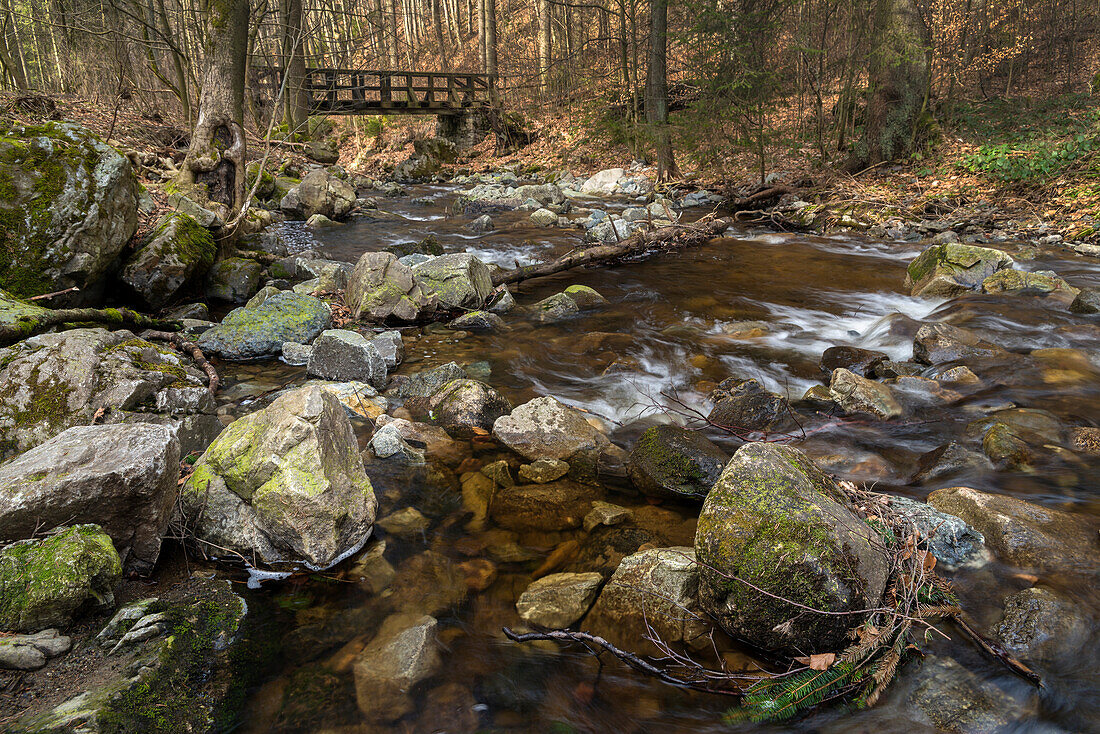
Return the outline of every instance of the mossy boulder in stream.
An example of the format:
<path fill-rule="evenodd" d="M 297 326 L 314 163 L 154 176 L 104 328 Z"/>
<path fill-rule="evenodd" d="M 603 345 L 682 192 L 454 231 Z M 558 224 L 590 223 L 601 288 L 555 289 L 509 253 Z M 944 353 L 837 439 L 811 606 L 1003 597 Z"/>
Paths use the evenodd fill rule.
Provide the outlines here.
<path fill-rule="evenodd" d="M 153 309 L 161 309 L 174 299 L 184 287 L 206 272 L 213 263 L 218 249 L 211 233 L 186 214 L 172 213 L 161 219 L 140 248 L 127 261 L 121 271 L 121 279 Z"/>
<path fill-rule="evenodd" d="M 280 353 L 284 342 L 308 344 L 332 324 L 332 316 L 329 307 L 317 298 L 307 295 L 284 291 L 268 298 L 257 306 L 234 309 L 216 326 L 204 332 L 198 341 L 198 345 L 204 352 L 232 360 L 246 360 L 273 356 Z"/>
<path fill-rule="evenodd" d="M 412 268 L 400 263 L 395 255 L 389 252 L 368 252 L 361 256 L 348 279 L 345 301 L 355 318 L 368 318 L 378 321 L 390 320 L 412 321 L 418 318 L 422 310 L 430 310 L 435 301 L 425 294 L 413 276 Z"/>
<path fill-rule="evenodd" d="M 0 123 L 0 286 L 17 296 L 25 297 L 76 287 L 80 289 L 54 300 L 54 305 L 83 305 L 98 301 L 111 267 L 137 229 L 138 184 L 129 160 L 79 125 L 51 122 L 39 125 Z"/>
<path fill-rule="evenodd" d="M 457 438 L 470 438 L 478 432 L 487 433 L 492 429 L 495 421 L 511 411 L 512 405 L 505 396 L 492 387 L 480 381 L 469 379 L 458 379 L 447 383 L 429 398 L 429 416 L 433 422 Z"/>
<path fill-rule="evenodd" d="M 16 542 L 0 550 L 0 632 L 35 632 L 48 627 L 62 627 L 68 625 L 79 612 L 113 607 L 114 590 L 121 578 L 123 564 L 108 535 L 95 525 L 80 525 L 61 530 L 46 537 Z"/>
<path fill-rule="evenodd" d="M 1014 265 L 1013 257 L 999 250 L 957 243 L 945 243 L 929 247 L 908 265 L 905 284 L 912 289 L 912 296 L 953 297 L 966 292 L 980 289 L 984 280 L 998 271 Z"/>
<path fill-rule="evenodd" d="M 438 308 L 446 310 L 479 308 L 487 301 L 493 289 L 490 273 L 486 265 L 472 255 L 465 253 L 455 253 L 434 258 L 413 268 L 413 276 L 421 291 L 429 297 L 434 296 Z"/>
<path fill-rule="evenodd" d="M 199 460 L 180 493 L 179 518 L 198 545 L 214 555 L 234 554 L 268 563 L 303 561 L 314 567 L 326 567 L 361 546 L 370 534 L 375 517 L 376 501 L 372 485 L 365 472 L 351 425 L 338 399 L 314 384 L 285 394 L 264 409 L 240 419 L 228 426 Z"/>
<path fill-rule="evenodd" d="M 635 487 L 645 495 L 702 500 L 718 478 L 729 459 L 726 453 L 700 433 L 671 425 L 649 427 L 641 436 L 630 454 L 628 473 Z"/>
<path fill-rule="evenodd" d="M 699 518 L 694 550 L 702 567 L 700 593 L 703 606 L 727 632 L 767 651 L 788 656 L 839 651 L 848 645 L 847 632 L 860 623 L 860 615 L 814 614 L 809 608 L 835 613 L 877 607 L 883 593 L 889 570 L 887 558 L 878 546 L 875 532 L 843 505 L 836 483 L 795 448 L 768 443 L 748 443 L 737 451 L 706 499 Z"/>

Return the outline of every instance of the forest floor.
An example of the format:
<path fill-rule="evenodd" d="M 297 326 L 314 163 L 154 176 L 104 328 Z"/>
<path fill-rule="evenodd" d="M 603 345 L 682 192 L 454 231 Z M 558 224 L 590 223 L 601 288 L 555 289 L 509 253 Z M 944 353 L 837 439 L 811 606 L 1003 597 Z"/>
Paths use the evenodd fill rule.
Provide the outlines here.
<path fill-rule="evenodd" d="M 824 167 L 812 146 L 792 144 L 767 153 L 765 169 L 771 181 L 789 186 L 798 198 L 816 205 L 815 228 L 888 226 L 892 223 L 934 220 L 953 226 L 971 224 L 1077 242 L 1099 242 L 1100 234 L 1100 109 L 1086 93 L 961 102 L 939 121 L 940 136 L 933 146 L 904 163 L 882 165 L 854 174 L 845 171 L 840 157 Z M 522 150 L 499 153 L 490 137 L 444 169 L 444 173 L 509 169 L 531 173 L 564 169 L 580 173 L 630 164 L 634 157 L 627 145 L 583 114 L 548 114 L 530 122 L 538 137 Z M 114 107 L 74 98 L 52 97 L 50 109 L 9 99 L 0 99 L 0 113 L 35 122 L 47 117 L 84 123 L 122 149 L 181 159 L 187 125 L 138 110 L 133 100 Z M 434 118 L 335 118 L 343 166 L 379 178 L 412 153 L 414 140 L 434 135 Z M 684 153 L 689 143 L 681 140 L 682 189 L 706 188 L 735 197 L 760 186 L 759 160 L 748 154 L 726 153 L 705 158 Z M 294 148 L 279 146 L 271 150 L 272 167 L 287 159 L 307 160 Z M 250 139 L 254 156 L 266 146 L 259 134 Z"/>

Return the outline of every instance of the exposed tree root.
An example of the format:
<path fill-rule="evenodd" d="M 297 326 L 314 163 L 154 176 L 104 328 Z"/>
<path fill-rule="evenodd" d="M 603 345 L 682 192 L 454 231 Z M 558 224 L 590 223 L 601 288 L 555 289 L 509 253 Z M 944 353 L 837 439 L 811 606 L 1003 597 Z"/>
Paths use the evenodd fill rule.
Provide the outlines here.
<path fill-rule="evenodd" d="M 166 331 L 180 329 L 180 322 L 162 320 L 144 315 L 126 308 L 73 308 L 47 311 L 38 315 L 21 317 L 11 324 L 0 325 L 0 346 L 5 346 L 57 327 L 66 325 L 97 324 L 116 326 L 148 328 Z"/>
<path fill-rule="evenodd" d="M 201 350 L 195 343 L 185 339 L 178 333 L 150 330 L 141 333 L 140 337 L 147 340 L 156 340 L 167 341 L 189 356 L 206 374 L 208 378 L 208 388 L 211 394 L 215 395 L 220 384 L 220 378 L 216 370 Z"/>

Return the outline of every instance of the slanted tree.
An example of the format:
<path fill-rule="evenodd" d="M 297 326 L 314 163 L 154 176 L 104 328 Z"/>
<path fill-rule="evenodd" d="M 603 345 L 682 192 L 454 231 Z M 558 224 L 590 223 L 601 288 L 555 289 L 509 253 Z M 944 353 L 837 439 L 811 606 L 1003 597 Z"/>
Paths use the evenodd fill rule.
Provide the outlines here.
<path fill-rule="evenodd" d="M 868 70 L 868 95 L 862 140 L 854 147 L 849 167 L 856 171 L 884 161 L 894 160 L 910 153 L 927 131 L 931 48 L 930 36 L 916 0 L 875 0 L 871 51 Z"/>
<path fill-rule="evenodd" d="M 658 168 L 658 180 L 665 181 L 679 177 L 680 173 L 674 157 L 668 119 L 667 58 L 667 32 L 668 0 L 651 0 L 650 8 L 651 32 L 650 49 L 647 72 L 644 104 L 646 120 L 653 130 Z"/>
<path fill-rule="evenodd" d="M 246 139 L 243 121 L 243 107 L 249 12 L 249 0 L 202 0 L 202 13 L 208 24 L 205 52 L 205 71 L 200 98 L 198 118 L 181 172 L 181 183 L 206 184 L 211 201 L 222 203 L 232 212 L 244 203 L 246 188 Z"/>

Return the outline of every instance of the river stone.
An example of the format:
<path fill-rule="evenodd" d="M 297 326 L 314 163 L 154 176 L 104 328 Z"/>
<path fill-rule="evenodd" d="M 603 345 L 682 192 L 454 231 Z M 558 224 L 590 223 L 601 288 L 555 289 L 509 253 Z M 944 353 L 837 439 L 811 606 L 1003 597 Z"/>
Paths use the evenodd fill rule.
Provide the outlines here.
<path fill-rule="evenodd" d="M 267 407 L 235 421 L 223 431 L 198 462 L 181 490 L 179 518 L 195 539 L 212 553 L 233 552 L 268 563 L 304 561 L 314 567 L 327 567 L 366 542 L 375 517 L 376 503 L 373 488 L 363 469 L 353 429 L 340 402 L 317 386 L 307 386 L 282 395 Z"/>
<path fill-rule="evenodd" d="M 984 474 L 993 470 L 993 465 L 984 454 L 972 450 L 955 441 L 951 441 L 919 457 L 917 470 L 913 477 L 913 482 L 924 483 L 965 474 Z"/>
<path fill-rule="evenodd" d="M 645 638 L 654 634 L 666 643 L 698 644 L 706 636 L 709 629 L 698 601 L 700 567 L 696 563 L 695 553 L 688 546 L 645 550 L 623 558 L 582 624 L 584 630 L 603 637 L 620 648 L 651 655 L 656 650 Z"/>
<path fill-rule="evenodd" d="M 1079 289 L 1069 285 L 1065 280 L 1057 276 L 1052 271 L 1028 272 L 1012 269 L 1003 269 L 984 279 L 981 285 L 982 292 L 992 294 L 1029 290 L 1044 293 L 1054 293 L 1063 294 L 1067 300 L 1071 300 L 1077 296 Z"/>
<path fill-rule="evenodd" d="M 594 501 L 602 499 L 603 493 L 599 488 L 567 479 L 562 479 L 551 483 L 521 485 L 505 488 L 498 488 L 493 492 L 489 505 L 489 515 L 498 526 L 511 530 L 524 531 L 532 530 L 557 531 L 581 527 L 584 519 L 592 508 Z"/>
<path fill-rule="evenodd" d="M 956 243 L 948 243 L 930 246 L 908 265 L 905 283 L 914 296 L 943 297 L 953 297 L 979 288 L 984 280 L 995 272 L 1013 266 L 1015 261 L 1007 254 L 999 250 Z"/>
<path fill-rule="evenodd" d="M 377 334 L 371 340 L 374 347 L 382 357 L 388 370 L 393 370 L 403 361 L 405 354 L 404 345 L 400 331 L 392 330 Z"/>
<path fill-rule="evenodd" d="M 230 257 L 219 261 L 211 267 L 206 278 L 206 293 L 208 297 L 234 303 L 246 303 L 259 289 L 264 266 L 254 260 L 236 257 Z"/>
<path fill-rule="evenodd" d="M 108 535 L 95 525 L 85 524 L 62 529 L 49 536 L 15 542 L 0 550 L 0 631 L 35 632 L 48 627 L 63 627 L 68 625 L 78 613 L 113 607 L 114 591 L 122 576 L 121 560 Z"/>
<path fill-rule="evenodd" d="M 377 525 L 383 529 L 387 534 L 403 537 L 420 537 L 430 528 L 430 521 L 414 507 L 406 507 L 378 520 Z"/>
<path fill-rule="evenodd" d="M 330 329 L 323 332 L 314 340 L 307 368 L 307 374 L 328 380 L 341 381 L 357 380 L 367 382 L 379 389 L 386 387 L 387 371 L 385 361 L 372 342 L 357 332 L 341 329 Z"/>
<path fill-rule="evenodd" d="M 311 346 L 290 341 L 282 343 L 280 359 L 287 364 L 295 366 L 304 366 L 308 364 L 312 350 Z"/>
<path fill-rule="evenodd" d="M 493 288 L 489 271 L 485 264 L 469 253 L 455 253 L 435 258 L 412 269 L 413 277 L 422 292 L 436 300 L 437 307 L 444 310 L 480 308 L 491 295 Z"/>
<path fill-rule="evenodd" d="M 575 300 L 563 292 L 553 295 L 530 306 L 529 311 L 533 320 L 539 323 L 553 323 L 573 318 L 580 313 L 580 309 Z"/>
<path fill-rule="evenodd" d="M 568 296 L 576 303 L 579 308 L 584 309 L 607 305 L 608 303 L 607 299 L 594 289 L 588 286 L 580 285 L 570 285 L 562 292 Z"/>
<path fill-rule="evenodd" d="M 421 286 L 414 280 L 412 268 L 400 263 L 391 252 L 368 252 L 361 256 L 348 279 L 345 300 L 355 319 L 368 318 L 378 321 L 393 319 L 401 321 L 414 321 L 420 314 L 421 310 L 430 310 L 433 300 L 423 292 Z"/>
<path fill-rule="evenodd" d="M 903 409 L 888 386 L 860 376 L 844 368 L 838 368 L 833 371 L 830 386 L 830 394 L 834 401 L 848 413 L 865 414 L 881 420 L 887 420 L 898 417 L 903 413 Z"/>
<path fill-rule="evenodd" d="M 1051 572 L 1070 572 L 1094 577 L 1100 567 L 1100 550 L 1097 546 L 1097 534 L 1100 529 L 1100 521 L 1090 516 L 1065 512 L 1002 495 L 987 494 L 967 487 L 955 487 L 937 490 L 929 496 L 928 503 L 938 510 L 958 517 L 983 535 L 989 548 L 1003 560 L 1018 566 L 1036 568 Z"/>
<path fill-rule="evenodd" d="M 490 304 L 488 308 L 490 312 L 498 315 L 507 313 L 514 309 L 516 305 L 515 299 L 506 285 L 502 284 L 496 288 Z"/>
<path fill-rule="evenodd" d="M 875 532 L 836 499 L 840 496 L 834 481 L 795 448 L 769 443 L 750 443 L 740 447 L 705 500 L 698 524 L 694 548 L 701 567 L 701 604 L 727 632 L 765 650 L 789 656 L 842 650 L 848 643 L 847 632 L 859 624 L 859 616 L 803 614 L 798 608 L 755 590 L 749 584 L 796 603 L 827 611 L 841 612 L 878 606 L 890 569 Z"/>
<path fill-rule="evenodd" d="M 254 308 L 237 308 L 230 312 L 221 323 L 205 332 L 199 338 L 197 344 L 206 353 L 234 360 L 245 360 L 269 357 L 280 353 L 284 341 L 308 344 L 332 324 L 332 313 L 325 303 L 311 296 L 283 291 Z"/>
<path fill-rule="evenodd" d="M 623 168 L 612 168 L 599 171 L 584 181 L 580 188 L 581 193 L 592 195 L 606 196 L 615 193 L 621 180 L 625 177 L 626 173 Z"/>
<path fill-rule="evenodd" d="M 372 435 L 370 443 L 371 448 L 377 458 L 389 460 L 394 463 L 401 463 L 411 465 L 425 465 L 425 457 L 424 453 L 414 448 L 406 442 L 396 427 L 388 424 L 380 428 Z"/>
<path fill-rule="evenodd" d="M 937 510 L 930 505 L 899 496 L 890 496 L 889 503 L 892 508 L 914 525 L 926 542 L 929 550 L 939 562 L 950 568 L 968 564 L 981 564 L 986 558 L 984 547 L 984 537 L 958 517 Z"/>
<path fill-rule="evenodd" d="M 376 421 L 376 426 L 380 428 L 392 425 L 405 440 L 423 448 L 424 453 L 428 459 L 452 467 L 456 466 L 469 456 L 469 443 L 454 440 L 442 428 L 428 424 L 415 422 L 380 414 Z"/>
<path fill-rule="evenodd" d="M 442 667 L 436 637 L 437 619 L 427 615 L 398 614 L 385 619 L 375 638 L 356 658 L 354 666 L 354 677 L 356 697 L 360 711 L 368 720 L 376 722 L 393 722 L 414 710 L 413 689 L 419 683 L 435 675 Z"/>
<path fill-rule="evenodd" d="M 529 464 L 521 465 L 518 472 L 520 478 L 526 482 L 543 484 L 551 482 L 561 478 L 569 472 L 570 466 L 567 462 L 558 459 L 546 458 L 540 458 Z"/>
<path fill-rule="evenodd" d="M 578 478 L 595 478 L 599 457 L 610 445 L 608 438 L 586 420 L 581 412 L 560 402 L 552 397 L 547 396 L 534 399 L 517 407 L 508 415 L 498 418 L 492 427 L 493 437 L 531 462 L 543 458 L 559 459 L 569 463 L 571 475 Z"/>
<path fill-rule="evenodd" d="M 1065 599 L 1043 587 L 1031 587 L 1006 598 L 1003 618 L 991 628 L 990 635 L 1012 653 L 1028 661 L 1051 661 L 1076 652 L 1089 641 L 1093 623 L 1088 614 L 1087 606 Z"/>
<path fill-rule="evenodd" d="M 825 350 L 820 361 L 820 367 L 825 374 L 831 376 L 834 370 L 841 368 L 845 368 L 863 377 L 870 377 L 877 366 L 889 359 L 888 355 L 882 352 L 854 347 L 846 346 L 834 346 Z"/>
<path fill-rule="evenodd" d="M 727 454 L 700 433 L 671 425 L 660 425 L 646 429 L 631 452 L 627 469 L 634 486 L 644 494 L 651 496 L 703 500 L 729 460 Z"/>
<path fill-rule="evenodd" d="M 133 424 L 78 426 L 67 430 L 0 467 L 0 527 L 0 542 L 32 537 L 38 529 L 74 522 L 99 524 L 119 550 L 125 568 L 147 575 L 155 565 L 177 494 L 178 471 L 180 456 L 178 441 L 169 427 L 141 423 Z"/>
<path fill-rule="evenodd" d="M 1071 303 L 1069 309 L 1071 312 L 1079 314 L 1093 314 L 1100 313 L 1100 288 L 1087 287 L 1082 289 Z"/>
<path fill-rule="evenodd" d="M 949 362 L 994 357 L 1004 355 L 1005 350 L 983 339 L 976 332 L 944 323 L 921 325 L 914 340 L 913 356 L 915 361 L 931 365 Z"/>
<path fill-rule="evenodd" d="M 447 327 L 451 329 L 478 332 L 485 332 L 500 331 L 506 328 L 504 320 L 496 314 L 488 311 L 478 310 L 464 314 L 448 323 Z"/>
<path fill-rule="evenodd" d="M 291 215 L 305 219 L 315 214 L 320 214 L 335 220 L 343 219 L 351 211 L 356 199 L 354 188 L 324 169 L 316 169 L 305 176 L 299 185 L 285 196 L 280 203 L 280 208 Z"/>
<path fill-rule="evenodd" d="M 487 433 L 493 428 L 494 422 L 511 411 L 511 403 L 499 392 L 490 386 L 480 381 L 468 379 L 458 379 L 447 383 L 430 397 L 429 402 L 430 416 L 433 422 L 457 438 L 469 438 L 480 431 Z"/>
<path fill-rule="evenodd" d="M 708 398 L 714 405 L 707 417 L 710 422 L 740 431 L 766 431 L 775 425 L 788 410 L 786 398 L 768 391 L 755 379 L 744 380 L 734 377 L 722 381 Z"/>
<path fill-rule="evenodd" d="M 535 225 L 541 227 L 547 227 L 555 225 L 558 219 L 558 215 L 546 208 L 539 208 L 529 216 L 530 221 Z"/>
<path fill-rule="evenodd" d="M 99 411 L 106 422 L 164 422 L 179 436 L 182 450 L 186 432 L 210 415 L 189 414 L 190 409 L 213 412 L 214 406 L 206 387 L 206 376 L 171 350 L 140 339 L 127 330 L 109 331 L 97 328 L 72 330 L 35 336 L 0 351 L 0 461 L 27 450 L 73 426 L 88 426 Z M 169 416 L 156 406 L 162 405 L 173 414 Z"/>
<path fill-rule="evenodd" d="M 211 233 L 186 214 L 172 213 L 162 218 L 146 237 L 138 250 L 128 258 L 120 273 L 120 277 L 151 309 L 158 310 L 174 300 L 183 289 L 205 273 L 212 265 L 217 254 L 217 246 Z"/>
<path fill-rule="evenodd" d="M 518 599 L 516 607 L 520 617 L 526 623 L 550 629 L 563 629 L 569 627 L 581 619 L 593 604 L 604 578 L 598 573 L 558 573 L 546 576 L 531 583 Z"/>
<path fill-rule="evenodd" d="M 278 295 L 283 290 L 271 285 L 266 285 L 254 294 L 244 305 L 245 308 L 255 308 L 261 305 L 273 296 Z"/>
<path fill-rule="evenodd" d="M 453 381 L 467 378 L 467 371 L 454 362 L 450 362 L 443 365 L 417 372 L 411 375 L 397 386 L 396 391 L 397 396 L 401 398 L 422 397 L 429 397 L 438 391 L 445 385 Z"/>
<path fill-rule="evenodd" d="M 613 526 L 618 525 L 632 518 L 634 513 L 627 508 L 601 501 L 594 501 L 590 512 L 584 517 L 583 524 L 584 530 L 590 533 L 599 526 Z"/>
<path fill-rule="evenodd" d="M 489 232 L 495 227 L 492 219 L 489 214 L 483 214 L 472 221 L 467 227 L 476 234 L 483 234 Z"/>
<path fill-rule="evenodd" d="M 1006 730 L 1009 724 L 1024 715 L 1023 709 L 1015 700 L 991 682 L 987 682 L 949 657 L 926 655 L 914 677 L 914 683 L 908 698 L 909 708 L 918 718 L 935 727 L 935 731 L 956 734 L 989 734 Z"/>
<path fill-rule="evenodd" d="M 0 287 L 21 298 L 77 287 L 81 290 L 53 299 L 54 306 L 89 305 L 101 299 L 105 283 L 114 263 L 137 230 L 139 185 L 129 160 L 78 124 L 49 122 L 30 126 L 6 121 L 0 125 L 0 182 L 5 194 L 0 199 L 0 228 L 4 233 L 4 243 L 0 248 Z"/>
<path fill-rule="evenodd" d="M 68 651 L 71 647 L 71 638 L 59 635 L 57 629 L 49 629 L 30 635 L 14 635 L 0 638 L 0 669 L 33 670 L 43 667 L 49 659 Z"/>

